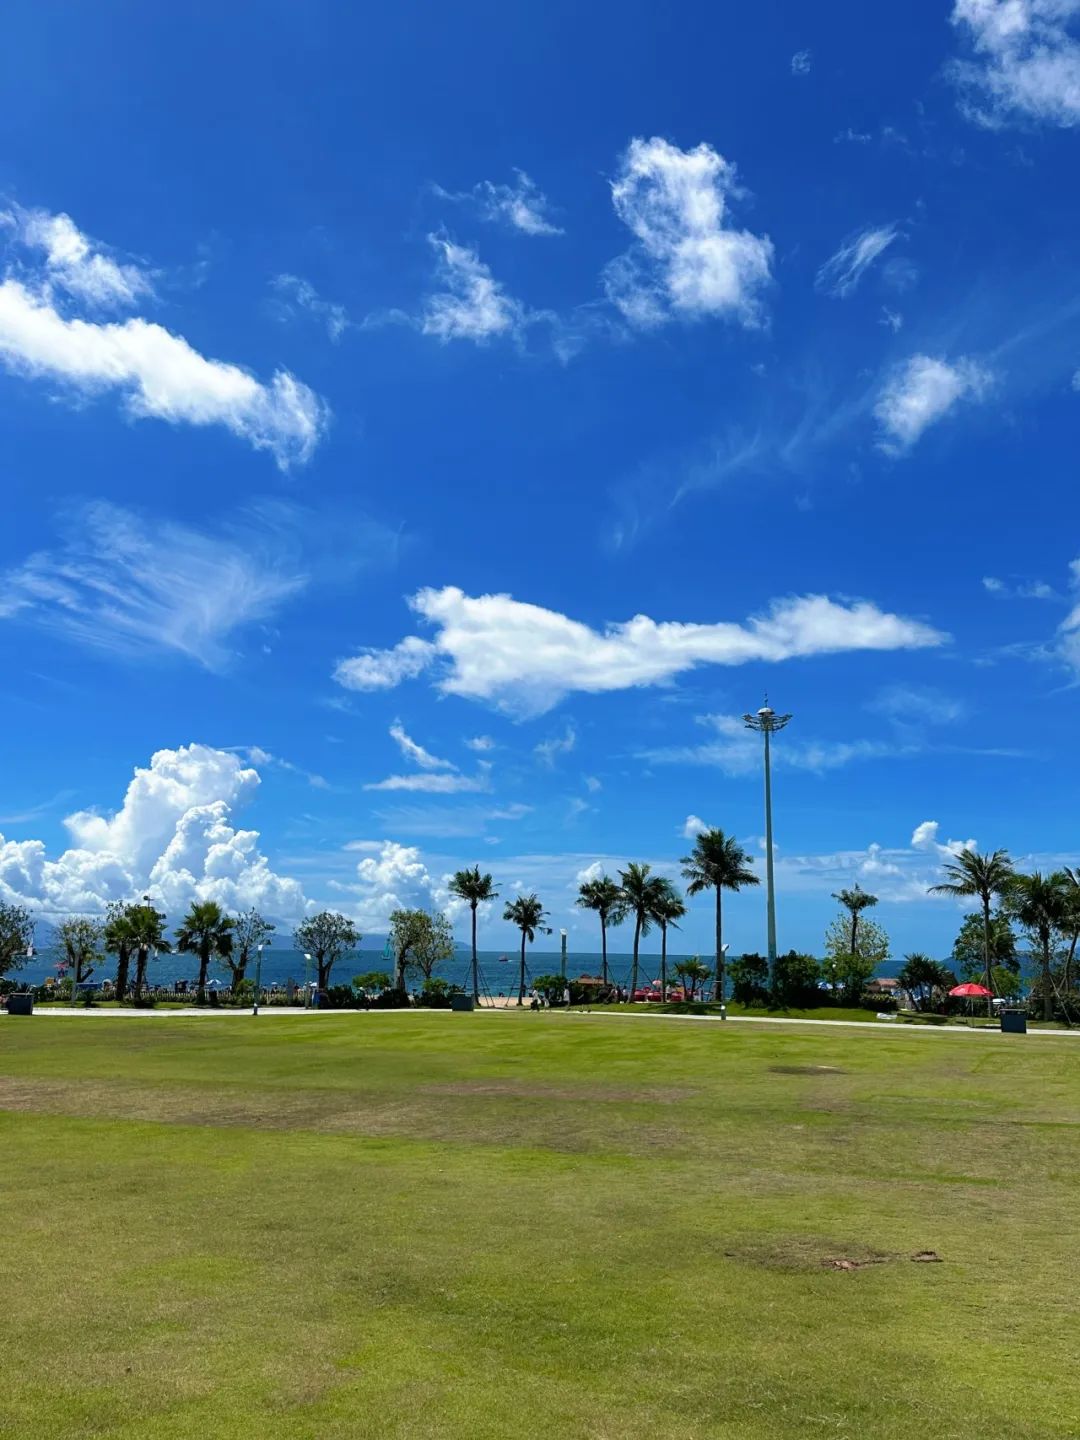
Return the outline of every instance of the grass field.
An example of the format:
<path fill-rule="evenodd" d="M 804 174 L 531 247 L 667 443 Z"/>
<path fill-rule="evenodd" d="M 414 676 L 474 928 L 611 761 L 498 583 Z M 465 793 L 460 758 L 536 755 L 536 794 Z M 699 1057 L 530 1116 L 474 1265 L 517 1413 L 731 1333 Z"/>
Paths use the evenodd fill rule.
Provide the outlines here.
<path fill-rule="evenodd" d="M 567 1437 L 571 1440 L 703 1440 L 707 1437 L 1076 1437 L 1080 1412 L 1075 1300 L 1080 1181 L 1080 1049 L 1068 1040 L 707 1024 L 536 1014 L 377 1014 L 269 1018 L 0 1020 L 0 1314 L 0 1433 L 21 1439 L 86 1436 L 147 1440 L 354 1440 L 358 1437 Z M 929 1249 L 942 1263 L 912 1261 Z"/>

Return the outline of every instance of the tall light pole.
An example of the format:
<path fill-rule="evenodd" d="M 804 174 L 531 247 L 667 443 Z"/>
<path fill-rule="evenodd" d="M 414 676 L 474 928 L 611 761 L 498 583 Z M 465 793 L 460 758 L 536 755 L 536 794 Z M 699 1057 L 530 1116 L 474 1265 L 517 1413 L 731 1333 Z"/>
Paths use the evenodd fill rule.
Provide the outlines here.
<path fill-rule="evenodd" d="M 567 972 L 567 945 L 568 931 L 563 927 L 560 931 L 561 943 L 561 977 L 565 980 Z"/>
<path fill-rule="evenodd" d="M 259 1012 L 259 1001 L 261 986 L 261 968 L 264 948 L 269 947 L 270 941 L 263 941 L 258 944 L 253 1004 L 253 1015 L 257 1016 Z"/>
<path fill-rule="evenodd" d="M 755 715 L 747 714 L 743 717 L 745 726 L 764 735 L 764 755 L 767 893 L 767 922 L 768 956 L 770 976 L 774 973 L 777 955 L 776 934 L 771 786 L 771 761 L 770 736 L 785 728 L 792 718 L 791 714 L 778 715 L 769 707 L 766 695 L 766 703 Z"/>

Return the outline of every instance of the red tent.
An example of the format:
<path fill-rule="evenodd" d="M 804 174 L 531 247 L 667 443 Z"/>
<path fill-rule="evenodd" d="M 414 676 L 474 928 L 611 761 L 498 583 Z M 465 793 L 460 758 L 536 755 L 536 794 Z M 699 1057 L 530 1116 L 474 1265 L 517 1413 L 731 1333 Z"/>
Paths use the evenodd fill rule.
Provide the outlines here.
<path fill-rule="evenodd" d="M 992 996 L 992 991 L 977 983 L 970 982 L 953 987 L 949 992 L 950 996 L 969 998 Z"/>

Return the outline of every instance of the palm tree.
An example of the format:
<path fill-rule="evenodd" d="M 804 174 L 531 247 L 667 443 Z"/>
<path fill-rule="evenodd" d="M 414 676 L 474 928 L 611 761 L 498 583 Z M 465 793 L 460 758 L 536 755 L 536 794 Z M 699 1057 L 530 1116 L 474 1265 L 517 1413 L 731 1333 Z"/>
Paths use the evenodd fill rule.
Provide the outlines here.
<path fill-rule="evenodd" d="M 602 979 L 604 987 L 608 986 L 607 935 L 607 925 L 620 925 L 626 917 L 627 911 L 622 889 L 608 875 L 604 875 L 585 881 L 580 886 L 576 906 L 596 911 L 600 920 L 602 944 Z"/>
<path fill-rule="evenodd" d="M 970 850 L 964 850 L 954 860 L 943 867 L 948 880 L 929 888 L 930 894 L 946 894 L 958 897 L 979 897 L 983 914 L 984 985 L 987 990 L 992 990 L 991 906 L 994 895 L 1004 896 L 1015 873 L 1008 852 L 1000 849 L 986 855 Z M 992 997 L 987 996 L 987 1015 L 993 1015 Z"/>
<path fill-rule="evenodd" d="M 122 1002 L 127 992 L 131 957 L 136 947 L 134 930 L 128 911 L 132 908 L 113 901 L 108 907 L 104 929 L 104 943 L 108 952 L 117 955 L 117 964 L 115 986 L 116 999 Z"/>
<path fill-rule="evenodd" d="M 696 957 L 689 960 L 677 963 L 674 968 L 675 973 L 683 984 L 684 993 L 688 992 L 688 997 L 691 1002 L 696 998 L 697 987 L 706 983 L 710 974 L 709 968 Z"/>
<path fill-rule="evenodd" d="M 630 991 L 631 1001 L 638 988 L 640 938 L 649 933 L 655 917 L 654 912 L 660 890 L 664 883 L 663 878 L 652 874 L 651 867 L 648 863 L 630 862 L 625 870 L 620 871 L 620 887 L 626 914 L 634 916 L 635 923 Z"/>
<path fill-rule="evenodd" d="M 831 898 L 838 901 L 842 907 L 849 911 L 851 922 L 849 936 L 848 953 L 853 956 L 858 955 L 858 926 L 859 918 L 863 910 L 877 906 L 878 897 L 862 890 L 857 882 L 853 888 L 834 893 Z"/>
<path fill-rule="evenodd" d="M 653 904 L 653 917 L 661 931 L 661 968 L 660 975 L 662 1000 L 666 1003 L 668 990 L 667 981 L 667 935 L 668 927 L 678 928 L 677 921 L 687 914 L 687 908 L 683 899 L 672 882 L 663 877 L 659 883 Z"/>
<path fill-rule="evenodd" d="M 504 909 L 503 918 L 517 926 L 521 931 L 521 946 L 518 1006 L 523 1004 L 525 990 L 526 952 L 526 942 L 534 942 L 536 933 L 551 934 L 550 928 L 544 924 L 547 914 L 536 894 L 532 893 L 526 896 L 522 895 L 507 903 Z"/>
<path fill-rule="evenodd" d="M 1054 933 L 1067 926 L 1070 910 L 1068 891 L 1068 879 L 1063 871 L 1045 875 L 1037 871 L 1029 875 L 1013 874 L 1004 898 L 1008 910 L 1022 926 L 1039 940 L 1043 1020 L 1053 1019 L 1053 989 L 1052 962 Z"/>
<path fill-rule="evenodd" d="M 171 946 L 164 934 L 165 913 L 156 911 L 148 896 L 144 896 L 142 904 L 129 904 L 124 910 L 131 927 L 132 948 L 136 956 L 136 974 L 133 994 L 136 1001 L 141 997 L 146 983 L 146 975 L 150 952 L 170 952 Z"/>
<path fill-rule="evenodd" d="M 757 886 L 761 880 L 751 868 L 751 859 L 733 837 L 727 837 L 720 828 L 710 828 L 698 834 L 692 854 L 681 859 L 683 877 L 688 881 L 687 896 L 694 896 L 710 889 L 715 889 L 716 1000 L 723 1002 L 725 989 L 725 967 L 722 937 L 722 894 L 724 890 L 738 891 L 745 886 Z"/>
<path fill-rule="evenodd" d="M 207 978 L 210 962 L 213 957 L 224 958 L 231 953 L 235 921 L 225 914 L 215 901 L 193 902 L 176 935 L 176 947 L 179 952 L 198 954 L 199 962 L 196 1003 L 205 1004 Z"/>
<path fill-rule="evenodd" d="M 1080 866 L 1075 868 L 1065 867 L 1061 873 L 1065 880 L 1065 893 L 1067 913 L 1065 927 L 1069 940 L 1069 946 L 1063 970 L 1063 986 L 1067 1004 L 1071 997 L 1073 964 L 1078 941 L 1080 941 Z"/>
<path fill-rule="evenodd" d="M 491 901 L 498 898 L 498 891 L 494 888 L 493 879 L 490 874 L 481 875 L 478 865 L 470 869 L 463 869 L 454 874 L 449 885 L 450 892 L 469 903 L 471 911 L 472 975 L 472 987 L 474 1003 L 479 1001 L 477 942 L 477 909 L 479 903 Z"/>

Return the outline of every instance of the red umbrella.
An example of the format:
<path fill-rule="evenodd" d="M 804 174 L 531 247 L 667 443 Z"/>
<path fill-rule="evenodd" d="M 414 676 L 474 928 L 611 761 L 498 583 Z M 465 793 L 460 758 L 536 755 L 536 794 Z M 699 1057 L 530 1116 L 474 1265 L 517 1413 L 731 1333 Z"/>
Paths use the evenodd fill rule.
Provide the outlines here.
<path fill-rule="evenodd" d="M 952 988 L 948 993 L 952 996 L 969 998 L 974 997 L 992 997 L 992 991 L 977 983 L 969 982 Z"/>

